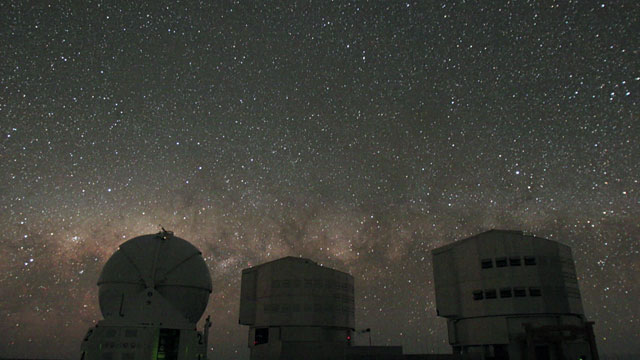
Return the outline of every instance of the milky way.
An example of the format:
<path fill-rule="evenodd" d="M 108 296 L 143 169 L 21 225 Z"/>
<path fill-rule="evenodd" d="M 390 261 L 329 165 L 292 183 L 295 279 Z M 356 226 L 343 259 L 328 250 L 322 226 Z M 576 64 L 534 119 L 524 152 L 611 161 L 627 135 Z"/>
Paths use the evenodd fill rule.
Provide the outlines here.
<path fill-rule="evenodd" d="M 446 321 L 435 314 L 430 251 L 435 247 L 493 228 L 525 230 L 572 246 L 587 317 L 594 322 L 600 353 L 640 353 L 640 225 L 639 179 L 640 7 L 636 1 L 524 1 L 314 2 L 162 2 L 152 5 L 137 1 L 64 3 L 29 2 L 2 6 L 0 120 L 0 356 L 77 358 L 83 334 L 100 319 L 96 282 L 102 265 L 123 241 L 138 235 L 158 232 L 161 225 L 202 249 L 215 283 L 207 313 L 212 315 L 211 357 L 223 359 L 247 358 L 246 329 L 237 324 L 240 271 L 244 268 L 286 255 L 303 256 L 355 275 L 357 328 L 371 328 L 374 345 L 403 345 L 406 352 L 447 352 Z"/>

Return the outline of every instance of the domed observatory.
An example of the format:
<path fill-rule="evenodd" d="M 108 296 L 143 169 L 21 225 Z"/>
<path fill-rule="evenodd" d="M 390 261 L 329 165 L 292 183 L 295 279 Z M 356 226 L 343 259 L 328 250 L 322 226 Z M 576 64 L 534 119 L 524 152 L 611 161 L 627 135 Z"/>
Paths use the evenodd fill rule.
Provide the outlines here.
<path fill-rule="evenodd" d="M 251 354 L 250 359 L 304 359 L 311 360 L 344 358 L 346 350 L 349 345 L 354 327 L 354 281 L 352 276 L 340 271 L 321 266 L 306 258 L 286 257 L 275 261 L 242 270 L 242 278 L 239 323 L 250 326 L 248 344 Z"/>
<path fill-rule="evenodd" d="M 447 318 L 449 338 L 454 353 L 469 358 L 505 360 L 562 359 L 581 359 L 598 360 L 598 355 L 592 325 L 585 317 L 571 249 L 566 245 L 519 231 L 491 230 L 432 250 L 436 304 L 438 315 Z"/>
<path fill-rule="evenodd" d="M 113 360 L 156 359 L 169 360 L 206 359 L 209 318 L 207 318 L 203 331 L 197 331 L 196 325 L 206 308 L 212 288 L 210 273 L 200 251 L 191 244 L 167 231 L 156 234 L 140 236 L 124 242 L 106 263 L 98 280 L 100 309 L 104 318 L 93 328 L 89 330 L 81 345 L 83 360 Z"/>

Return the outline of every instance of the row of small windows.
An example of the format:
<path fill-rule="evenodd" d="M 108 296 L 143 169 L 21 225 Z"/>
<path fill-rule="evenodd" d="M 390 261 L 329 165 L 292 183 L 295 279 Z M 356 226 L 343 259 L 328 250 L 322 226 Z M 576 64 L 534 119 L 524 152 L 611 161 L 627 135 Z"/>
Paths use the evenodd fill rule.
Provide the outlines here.
<path fill-rule="evenodd" d="M 525 266 L 532 266 L 537 265 L 536 256 L 523 256 L 522 258 L 518 256 L 513 256 L 511 257 L 503 257 L 495 258 L 495 267 L 520 266 L 524 263 Z M 494 268 L 494 259 L 490 258 L 481 260 L 481 268 L 483 269 Z"/>
<path fill-rule="evenodd" d="M 105 331 L 105 337 L 116 337 L 119 333 L 118 329 L 110 328 Z M 137 329 L 125 329 L 124 332 L 124 337 L 129 337 L 127 338 L 133 337 L 137 337 Z"/>
<path fill-rule="evenodd" d="M 134 349 L 139 345 L 136 343 L 131 343 L 123 342 L 125 343 L 120 343 L 109 341 L 108 341 L 101 344 L 105 349 L 112 349 L 121 348 L 125 349 L 129 348 Z"/>
<path fill-rule="evenodd" d="M 516 287 L 512 288 L 502 288 L 498 291 L 494 289 L 477 290 L 473 291 L 473 300 L 496 299 L 499 293 L 500 298 L 525 297 L 527 296 L 527 289 L 524 287 Z M 529 287 L 528 290 L 529 296 L 534 297 L 538 297 L 542 296 L 541 288 L 537 287 Z"/>
<path fill-rule="evenodd" d="M 331 312 L 354 313 L 354 307 L 348 304 L 317 303 L 315 304 L 264 304 L 264 313 L 280 313 L 303 312 L 316 312 L 314 313 Z"/>
<path fill-rule="evenodd" d="M 302 280 L 298 279 L 286 279 L 284 280 L 272 280 L 271 287 L 275 289 L 276 288 L 302 288 L 300 287 L 309 288 L 314 288 L 318 289 L 322 288 L 331 289 L 340 289 L 338 290 L 353 292 L 353 286 L 349 286 L 349 283 L 345 282 L 341 282 L 335 281 L 328 279 L 325 280 L 321 279 L 306 279 Z"/>

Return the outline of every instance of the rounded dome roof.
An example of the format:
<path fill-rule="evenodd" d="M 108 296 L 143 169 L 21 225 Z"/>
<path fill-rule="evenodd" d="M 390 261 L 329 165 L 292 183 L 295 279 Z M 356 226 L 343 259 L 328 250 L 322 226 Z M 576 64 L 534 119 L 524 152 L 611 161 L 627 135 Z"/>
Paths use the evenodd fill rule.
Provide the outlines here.
<path fill-rule="evenodd" d="M 105 265 L 98 281 L 100 308 L 105 319 L 119 315 L 125 317 L 127 310 L 134 313 L 138 308 L 125 306 L 133 302 L 152 304 L 142 294 L 146 294 L 150 297 L 156 293 L 162 296 L 164 304 L 168 304 L 190 322 L 197 322 L 205 310 L 212 287 L 209 270 L 199 250 L 187 241 L 175 236 L 170 232 L 164 231 L 157 234 L 144 235 L 131 239 L 120 245 L 119 249 L 111 256 Z"/>

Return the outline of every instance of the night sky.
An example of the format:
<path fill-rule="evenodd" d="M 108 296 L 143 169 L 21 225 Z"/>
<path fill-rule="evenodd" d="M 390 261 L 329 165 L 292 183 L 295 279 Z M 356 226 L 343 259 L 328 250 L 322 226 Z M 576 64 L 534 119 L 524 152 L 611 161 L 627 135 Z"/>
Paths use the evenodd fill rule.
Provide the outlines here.
<path fill-rule="evenodd" d="M 240 269 L 288 255 L 303 256 L 354 275 L 356 284 L 356 327 L 371 328 L 374 345 L 403 345 L 406 352 L 449 352 L 445 320 L 436 316 L 430 252 L 434 248 L 492 228 L 524 230 L 572 246 L 587 318 L 594 321 L 600 353 L 640 353 L 640 96 L 640 3 L 636 1 L 426 1 L 412 2 L 303 2 L 217 1 L 195 2 L 157 1 L 10 2 L 0 10 L 0 300 L 0 357 L 78 357 L 82 337 L 100 318 L 96 282 L 103 264 L 122 242 L 137 235 L 159 232 L 161 225 L 200 248 L 210 268 L 214 285 L 207 313 L 212 315 L 210 358 L 223 359 L 247 358 L 247 328 L 238 325 Z"/>

